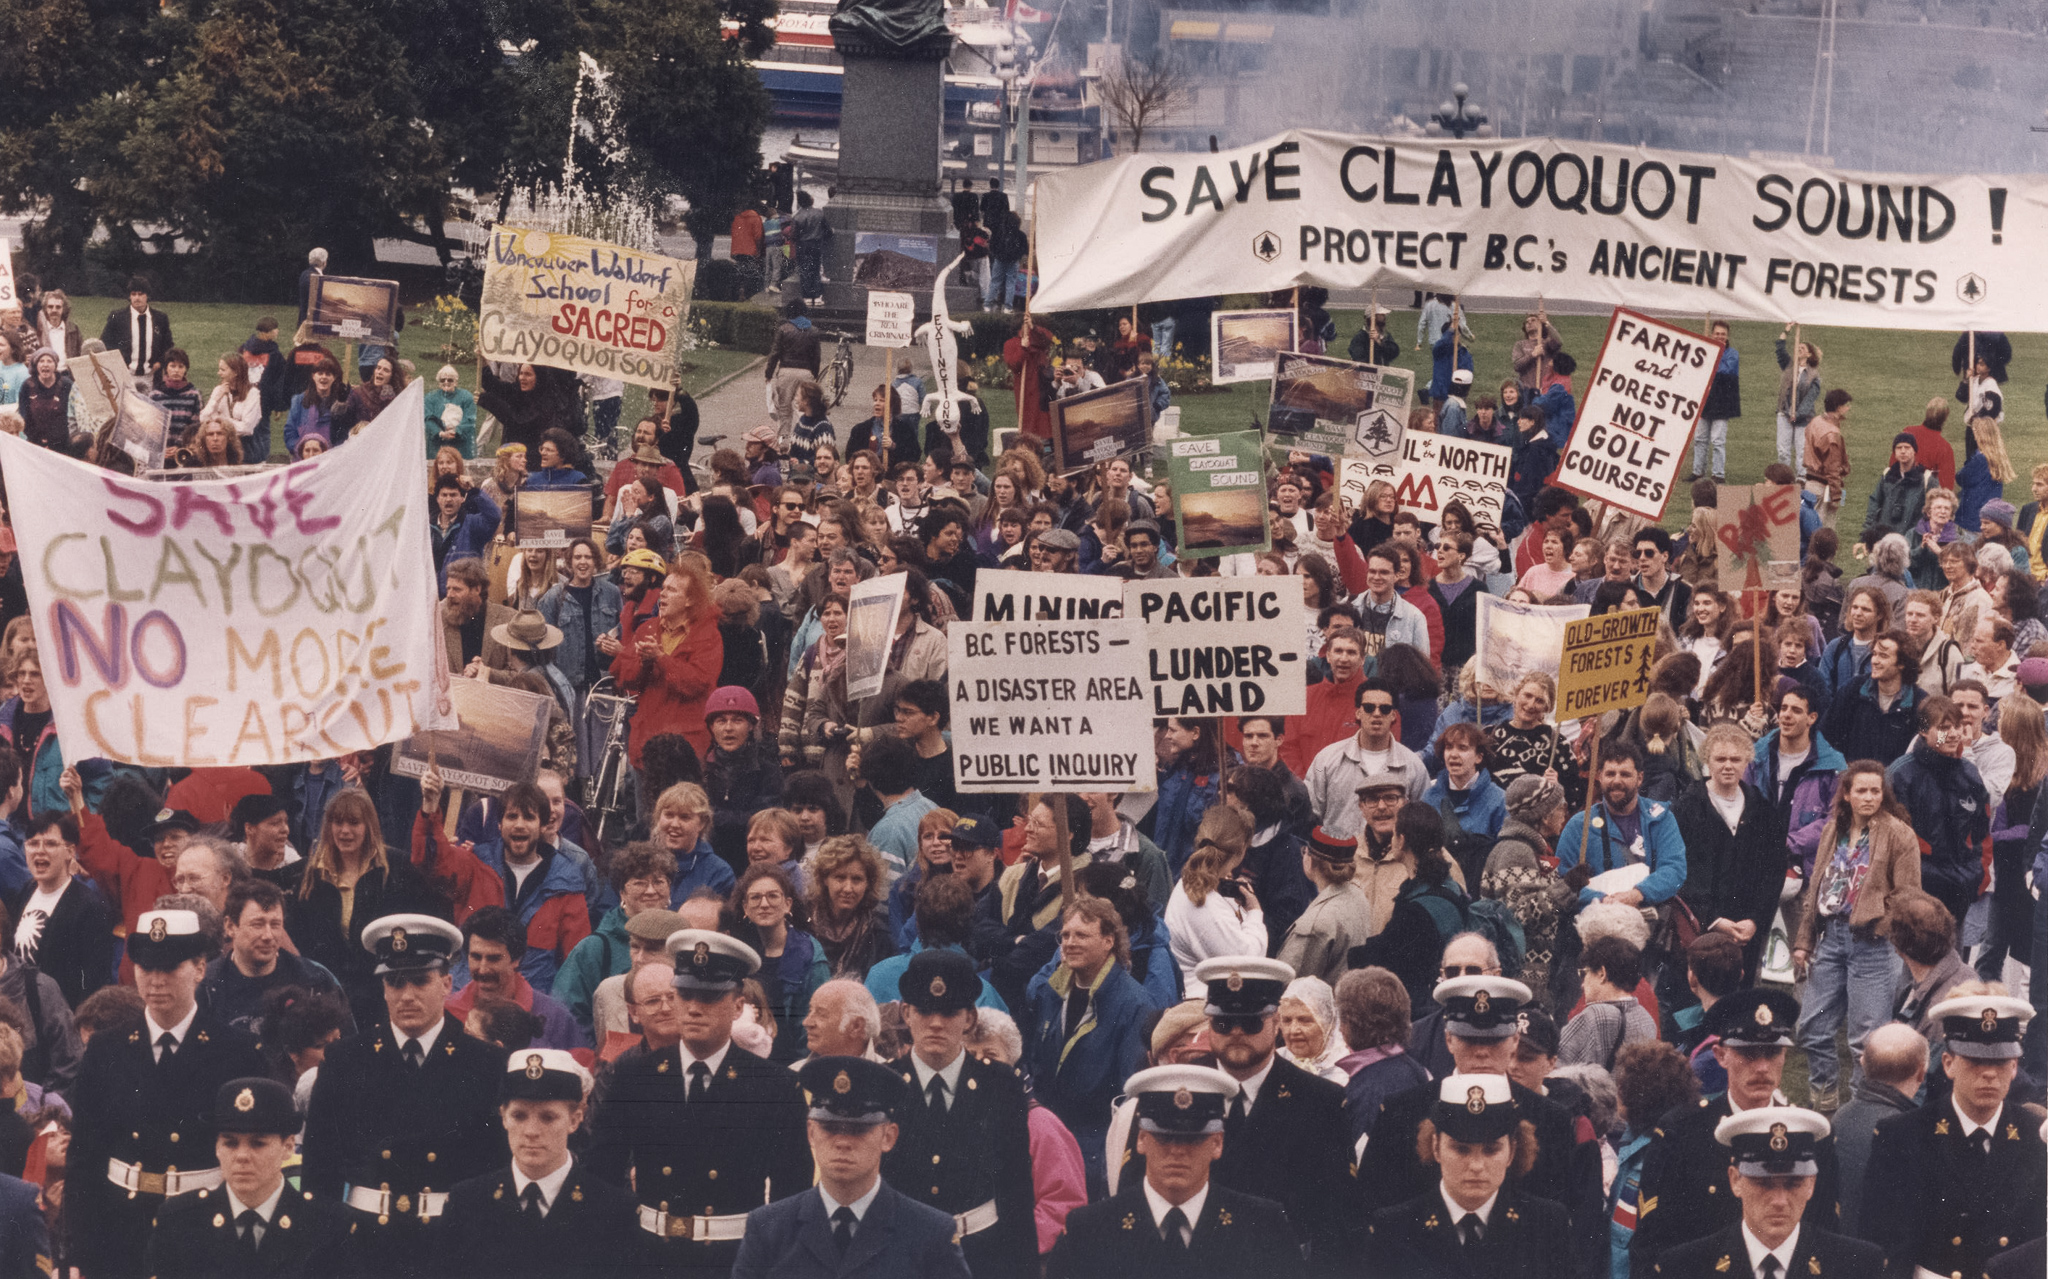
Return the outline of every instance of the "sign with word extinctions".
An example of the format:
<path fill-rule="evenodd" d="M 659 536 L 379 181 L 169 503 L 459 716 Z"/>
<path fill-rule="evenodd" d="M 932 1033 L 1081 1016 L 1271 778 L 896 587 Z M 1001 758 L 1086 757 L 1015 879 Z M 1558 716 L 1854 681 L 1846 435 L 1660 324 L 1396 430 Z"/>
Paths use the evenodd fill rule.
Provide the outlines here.
<path fill-rule="evenodd" d="M 430 499 L 410 467 L 361 465 L 348 459 L 416 454 L 425 390 L 416 380 L 344 449 L 254 477 L 167 485 L 119 476 L 1 434 L 0 461 L 13 492 L 44 495 L 12 506 L 12 514 L 57 730 L 70 757 L 153 767 L 261 766 L 330 758 L 404 739 L 423 729 L 454 728 L 428 531 Z"/>
<path fill-rule="evenodd" d="M 1293 129 L 1255 144 L 1199 154 L 1137 153 L 1039 176 L 1034 235 L 1040 282 L 1032 308 L 1043 313 L 1315 286 L 1359 292 L 1416 288 L 1494 298 L 1534 298 L 1812 325 L 1928 330 L 2048 331 L 2048 294 L 2034 286 L 2034 267 L 2048 251 L 2048 176 L 1864 174 L 1785 159 L 1752 159 L 1552 139 L 1386 139 Z"/>
<path fill-rule="evenodd" d="M 915 300 L 911 293 L 871 290 L 868 294 L 865 344 L 872 347 L 889 348 L 904 348 L 910 346 L 915 325 Z"/>
<path fill-rule="evenodd" d="M 974 620 L 993 622 L 1044 620 L 1089 620 L 1123 615 L 1123 581 L 1115 577 L 986 569 L 977 572 Z"/>
<path fill-rule="evenodd" d="M 1774 589 L 1800 583 L 1799 528 L 1801 501 L 1797 486 L 1766 484 L 1718 487 L 1717 574 L 1721 589 L 1731 592 Z"/>
<path fill-rule="evenodd" d="M 1303 590 L 1293 579 L 1253 577 L 1134 581 L 1124 584 L 1125 616 L 1142 623 L 1147 647 L 1146 668 L 1153 717 L 1220 717 L 1263 712 L 1280 716 L 1306 713 L 1306 645 Z"/>
<path fill-rule="evenodd" d="M 479 342 L 482 359 L 562 368 L 648 387 L 674 386 L 678 355 L 685 337 L 696 264 L 576 236 L 501 226 L 492 232 L 487 250 L 479 320 Z"/>
<path fill-rule="evenodd" d="M 1110 618 L 1077 622 L 955 622 L 948 628 L 950 717 L 956 788 L 966 793 L 1152 791 L 1156 785 L 1156 769 L 1145 670 L 1145 629 L 1134 620 Z"/>
<path fill-rule="evenodd" d="M 1269 511 L 1262 469 L 1263 436 L 1256 432 L 1238 432 L 1169 441 L 1169 474 L 1181 558 L 1199 558 L 1262 551 L 1270 545 L 1268 526 Z"/>
<path fill-rule="evenodd" d="M 1461 502 L 1471 512 L 1475 525 L 1499 527 L 1512 463 L 1512 450 L 1506 446 L 1421 433 L 1404 436 L 1399 457 L 1378 460 L 1349 456 L 1340 459 L 1339 492 L 1351 510 L 1360 508 L 1369 485 L 1377 479 L 1394 485 L 1401 510 L 1412 510 L 1423 524 L 1438 523 L 1442 509 L 1452 501 Z"/>
<path fill-rule="evenodd" d="M 1315 355 L 1284 352 L 1277 355 L 1268 420 L 1268 430 L 1294 448 L 1335 455 L 1350 453 L 1377 459 L 1399 454 L 1415 376 L 1412 372 Z"/>
<path fill-rule="evenodd" d="M 850 592 L 846 637 L 845 663 L 848 699 L 857 700 L 880 694 L 885 681 L 887 660 L 904 603 L 907 575 L 900 572 L 856 583 Z"/>
<path fill-rule="evenodd" d="M 1562 721 L 1585 718 L 1641 705 L 1647 698 L 1661 611 L 1652 608 L 1609 613 L 1566 623 L 1557 679 L 1556 718 Z"/>
<path fill-rule="evenodd" d="M 1623 308 L 1612 314 L 1604 343 L 1554 481 L 1560 487 L 1654 521 L 1661 519 L 1724 345 Z"/>

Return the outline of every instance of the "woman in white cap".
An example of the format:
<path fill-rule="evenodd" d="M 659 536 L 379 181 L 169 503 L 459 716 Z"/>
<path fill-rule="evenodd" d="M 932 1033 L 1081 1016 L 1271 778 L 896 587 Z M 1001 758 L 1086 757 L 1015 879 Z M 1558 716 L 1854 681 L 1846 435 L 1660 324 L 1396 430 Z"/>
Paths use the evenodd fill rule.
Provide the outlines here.
<path fill-rule="evenodd" d="M 1283 995 L 1277 1017 L 1281 1042 L 1280 1055 L 1306 1071 L 1342 1085 L 1348 1082 L 1349 1075 L 1335 1064 L 1349 1052 L 1341 1033 L 1333 989 L 1319 977 L 1309 976 L 1292 979 Z"/>

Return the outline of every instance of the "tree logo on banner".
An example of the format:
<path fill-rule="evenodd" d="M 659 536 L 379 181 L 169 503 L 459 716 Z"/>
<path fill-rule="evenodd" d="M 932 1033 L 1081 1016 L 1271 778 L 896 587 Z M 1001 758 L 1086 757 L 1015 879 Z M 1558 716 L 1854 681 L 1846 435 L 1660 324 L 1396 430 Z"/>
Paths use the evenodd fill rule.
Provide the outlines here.
<path fill-rule="evenodd" d="M 1957 285 L 1957 293 L 1960 300 L 1967 304 L 1974 305 L 1984 300 L 1988 295 L 1988 287 L 1982 277 L 1974 273 L 1969 273 L 1960 278 Z"/>
<path fill-rule="evenodd" d="M 1403 423 L 1390 412 L 1381 408 L 1372 408 L 1358 415 L 1353 435 L 1362 452 L 1370 457 L 1379 458 L 1393 454 L 1401 448 Z"/>
<path fill-rule="evenodd" d="M 1255 237 L 1252 250 L 1254 256 L 1264 263 L 1272 263 L 1281 253 L 1281 242 L 1278 236 L 1270 231 L 1264 231 Z"/>

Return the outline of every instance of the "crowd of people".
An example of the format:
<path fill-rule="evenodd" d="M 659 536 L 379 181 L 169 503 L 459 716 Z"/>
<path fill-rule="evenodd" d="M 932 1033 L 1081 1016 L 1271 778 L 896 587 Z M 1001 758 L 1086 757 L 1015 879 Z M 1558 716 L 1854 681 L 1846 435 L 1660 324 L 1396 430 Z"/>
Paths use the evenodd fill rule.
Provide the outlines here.
<path fill-rule="evenodd" d="M 2048 465 L 2026 510 L 1972 495 L 1973 473 L 2009 480 L 1993 364 L 1967 380 L 1962 465 L 1943 439 L 1945 399 L 1900 438 L 1844 566 L 1836 522 L 1848 388 L 1823 386 L 1810 342 L 1786 353 L 1777 481 L 1803 486 L 1800 578 L 1767 592 L 1723 589 L 1713 552 L 1724 433 L 1703 425 L 1691 522 L 1679 537 L 1543 484 L 1572 425 L 1574 364 L 1542 316 L 1531 316 L 1498 398 L 1473 394 L 1461 315 L 1432 297 L 1416 336 L 1436 364 L 1412 429 L 1514 441 L 1517 485 L 1498 524 L 1454 502 L 1427 524 L 1382 484 L 1349 507 L 1323 457 L 1275 458 L 1269 552 L 1180 561 L 1171 492 L 1121 457 L 1062 476 L 1032 432 L 992 439 L 985 411 L 943 431 L 906 366 L 849 435 L 826 416 L 805 308 L 792 304 L 767 372 L 781 415 L 694 467 L 694 418 L 660 401 L 608 473 L 590 459 L 574 380 L 529 366 L 489 370 L 480 399 L 442 369 L 422 422 L 449 670 L 555 699 L 539 772 L 481 799 L 393 770 L 389 748 L 304 765 L 186 771 L 110 765 L 59 739 L 10 540 L 0 603 L 0 1127 L 0 1276 L 73 1266 L 88 1279 L 184 1274 L 1567 1275 L 2039 1274 L 2048 1188 L 2040 907 L 2031 889 L 2048 834 L 2048 634 L 2036 599 Z M 1142 793 L 982 795 L 955 787 L 945 631 L 975 612 L 977 574 L 998 569 L 1136 579 L 1207 574 L 1299 577 L 1312 656 L 1305 714 L 1155 720 L 1156 786 Z M 346 387 L 330 356 L 221 367 L 205 408 L 143 288 L 102 339 L 189 411 L 203 466 L 284 425 L 295 457 L 373 417 L 412 373 L 386 348 Z M 1475 632 L 1481 595 L 1661 612 L 1649 698 L 1630 712 L 1559 724 L 1551 674 L 1482 679 Z M 1051 333 L 1028 327 L 1012 345 L 1020 406 L 1151 370 L 1153 353 L 1128 317 L 1085 358 L 1053 365 Z M 879 695 L 848 696 L 847 615 L 856 584 L 893 573 L 904 593 Z M 516 546 L 522 490 L 589 490 L 592 527 L 562 550 Z M 1400 356 L 1377 315 L 1352 348 Z M 503 441 L 483 479 L 465 465 L 495 430 Z M 1302 332 L 1335 341 L 1318 298 Z M 280 405 L 269 370 L 304 379 Z M 46 341 L 76 342 L 53 308 Z"/>

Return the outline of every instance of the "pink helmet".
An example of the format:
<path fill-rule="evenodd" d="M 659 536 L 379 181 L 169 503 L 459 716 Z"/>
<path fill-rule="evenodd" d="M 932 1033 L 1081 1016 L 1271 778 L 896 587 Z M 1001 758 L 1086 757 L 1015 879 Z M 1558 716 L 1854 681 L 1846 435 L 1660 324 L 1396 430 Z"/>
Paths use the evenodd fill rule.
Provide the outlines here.
<path fill-rule="evenodd" d="M 756 700 L 750 691 L 741 686 L 723 686 L 713 691 L 707 700 L 705 713 L 707 721 L 721 714 L 737 712 L 742 713 L 758 721 L 760 714 Z"/>

